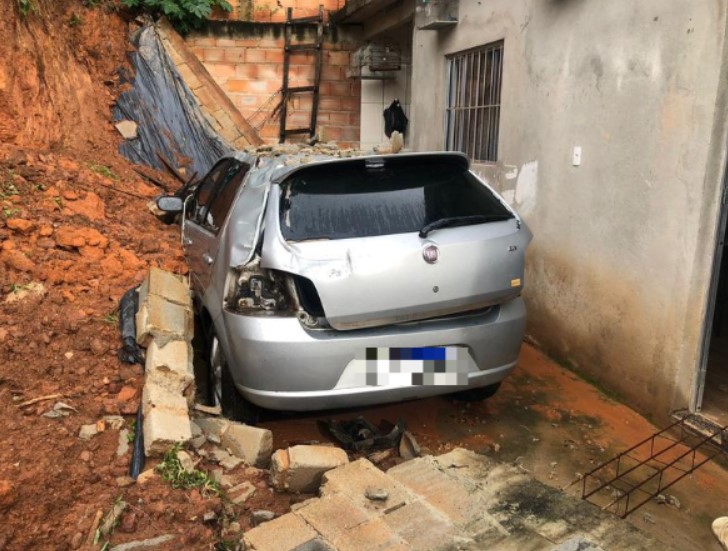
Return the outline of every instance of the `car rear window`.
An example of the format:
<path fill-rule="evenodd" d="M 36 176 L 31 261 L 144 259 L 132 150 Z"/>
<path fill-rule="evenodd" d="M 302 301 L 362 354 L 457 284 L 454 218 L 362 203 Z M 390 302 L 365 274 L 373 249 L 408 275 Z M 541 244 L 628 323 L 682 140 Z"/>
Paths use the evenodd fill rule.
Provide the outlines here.
<path fill-rule="evenodd" d="M 388 158 L 350 161 L 313 166 L 297 172 L 281 184 L 282 190 L 280 206 L 281 229 L 284 239 L 294 241 L 317 239 L 343 239 L 415 232 L 432 223 L 444 219 L 482 216 L 502 219 L 514 217 L 490 190 L 477 180 L 458 159 L 405 157 L 397 159 Z"/>

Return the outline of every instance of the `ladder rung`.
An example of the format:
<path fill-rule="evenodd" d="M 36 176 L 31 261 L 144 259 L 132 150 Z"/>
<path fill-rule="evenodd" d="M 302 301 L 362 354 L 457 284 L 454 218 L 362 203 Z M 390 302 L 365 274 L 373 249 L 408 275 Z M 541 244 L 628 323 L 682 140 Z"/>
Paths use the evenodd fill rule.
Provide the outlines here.
<path fill-rule="evenodd" d="M 287 135 L 291 135 L 300 134 L 310 133 L 310 128 L 296 128 L 292 129 L 286 129 L 284 133 Z"/>
<path fill-rule="evenodd" d="M 305 86 L 291 87 L 288 88 L 289 93 L 299 93 L 314 92 L 316 91 L 318 87 L 313 85 L 309 86 Z"/>
<path fill-rule="evenodd" d="M 314 15 L 316 16 L 312 16 L 292 19 L 285 23 L 293 25 L 305 24 L 318 23 L 323 21 L 319 15 Z"/>
<path fill-rule="evenodd" d="M 320 48 L 319 44 L 313 43 L 308 43 L 304 44 L 298 44 L 286 46 L 285 49 L 288 51 L 303 51 L 316 50 Z"/>

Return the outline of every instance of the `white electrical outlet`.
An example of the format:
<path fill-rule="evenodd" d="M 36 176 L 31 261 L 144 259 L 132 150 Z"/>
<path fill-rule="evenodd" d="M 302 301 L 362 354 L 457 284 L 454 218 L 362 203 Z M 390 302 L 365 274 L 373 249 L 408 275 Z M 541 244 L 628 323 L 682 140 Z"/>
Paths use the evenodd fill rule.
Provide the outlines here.
<path fill-rule="evenodd" d="M 573 155 L 572 162 L 573 166 L 580 166 L 582 161 L 582 147 L 580 146 L 575 146 L 573 149 Z"/>

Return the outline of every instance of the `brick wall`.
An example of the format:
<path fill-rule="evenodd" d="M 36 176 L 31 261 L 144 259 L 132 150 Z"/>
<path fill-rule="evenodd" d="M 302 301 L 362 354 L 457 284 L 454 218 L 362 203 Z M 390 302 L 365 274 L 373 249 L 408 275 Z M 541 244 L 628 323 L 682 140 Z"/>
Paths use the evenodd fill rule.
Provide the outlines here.
<path fill-rule="evenodd" d="M 286 8 L 291 7 L 293 11 L 293 17 L 304 17 L 318 14 L 319 5 L 323 5 L 324 9 L 327 14 L 332 11 L 336 11 L 344 6 L 345 0 L 229 0 L 234 10 L 229 13 L 219 10 L 214 13 L 213 18 L 220 20 L 232 20 L 271 23 L 269 22 L 283 22 L 286 18 Z"/>
<path fill-rule="evenodd" d="M 283 25 L 278 23 L 259 23 L 210 21 L 204 30 L 190 35 L 186 39 L 187 44 L 241 113 L 266 143 L 278 143 L 279 120 L 269 118 L 281 97 L 275 94 L 281 89 L 283 74 Z M 323 141 L 336 141 L 343 146 L 357 146 L 359 141 L 361 84 L 359 80 L 347 79 L 346 74 L 351 54 L 360 44 L 340 29 L 328 29 L 325 35 L 317 131 Z M 315 53 L 297 53 L 292 57 L 289 75 L 290 86 L 304 86 L 313 82 Z M 309 123 L 311 104 L 311 94 L 298 94 L 289 105 L 287 127 L 306 127 Z M 315 42 L 315 28 L 294 33 L 296 42 Z"/>
<path fill-rule="evenodd" d="M 166 20 L 162 18 L 157 27 L 161 39 L 166 51 L 174 63 L 180 75 L 196 98 L 203 114 L 214 130 L 233 147 L 241 149 L 251 145 L 256 146 L 261 144 L 262 140 L 224 91 L 206 69 L 181 37 Z"/>

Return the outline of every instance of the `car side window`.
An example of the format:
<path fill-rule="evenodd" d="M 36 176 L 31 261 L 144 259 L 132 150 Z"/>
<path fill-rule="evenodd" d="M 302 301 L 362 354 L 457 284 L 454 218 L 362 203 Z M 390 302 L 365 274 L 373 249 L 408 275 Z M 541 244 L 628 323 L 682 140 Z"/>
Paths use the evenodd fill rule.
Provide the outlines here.
<path fill-rule="evenodd" d="M 209 206 L 217 186 L 227 173 L 227 170 L 233 161 L 230 159 L 224 159 L 215 165 L 199 184 L 189 205 L 186 212 L 186 217 L 190 220 L 198 223 L 203 224 L 205 212 Z"/>
<path fill-rule="evenodd" d="M 208 210 L 207 221 L 206 225 L 213 231 L 217 232 L 224 222 L 232 206 L 237 193 L 244 181 L 245 177 L 250 169 L 250 165 L 244 163 L 234 162 L 227 172 L 227 175 L 216 189 Z"/>

